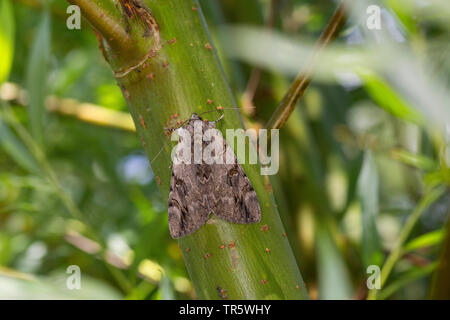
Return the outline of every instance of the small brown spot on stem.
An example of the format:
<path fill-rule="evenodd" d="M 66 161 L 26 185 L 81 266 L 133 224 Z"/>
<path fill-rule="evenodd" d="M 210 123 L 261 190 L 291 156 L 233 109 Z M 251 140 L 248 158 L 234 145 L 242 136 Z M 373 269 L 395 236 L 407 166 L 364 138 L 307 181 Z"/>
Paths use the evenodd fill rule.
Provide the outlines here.
<path fill-rule="evenodd" d="M 296 290 L 299 290 L 300 288 L 300 286 L 298 285 L 296 285 Z"/>
<path fill-rule="evenodd" d="M 130 99 L 130 94 L 126 88 L 122 86 L 121 88 L 124 96 L 127 101 L 131 100 Z"/>
<path fill-rule="evenodd" d="M 206 43 L 205 46 L 206 49 L 208 50 L 212 50 L 212 45 L 210 43 Z"/>
<path fill-rule="evenodd" d="M 211 254 L 210 253 L 206 253 L 204 257 L 205 259 L 209 259 L 211 256 Z"/>
<path fill-rule="evenodd" d="M 223 289 L 219 286 L 218 285 L 216 289 L 218 292 L 218 294 L 220 298 L 225 300 L 226 299 L 228 298 L 226 294 L 227 292 L 227 290 Z"/>
<path fill-rule="evenodd" d="M 269 281 L 265 279 L 264 278 L 261 282 L 262 285 L 263 283 L 263 285 L 267 283 Z"/>
<path fill-rule="evenodd" d="M 228 246 L 230 249 L 235 247 L 235 242 L 231 242 Z"/>
<path fill-rule="evenodd" d="M 168 41 L 168 44 L 174 44 L 177 40 L 177 38 L 176 37 Z"/>
<path fill-rule="evenodd" d="M 219 246 L 220 249 L 224 249 L 225 247 L 225 245 L 223 244 Z"/>
<path fill-rule="evenodd" d="M 283 237 L 287 237 L 287 236 L 286 232 L 283 232 L 282 235 Z"/>
<path fill-rule="evenodd" d="M 166 60 L 163 64 L 164 69 L 165 68 L 168 67 L 169 64 Z"/>
<path fill-rule="evenodd" d="M 263 224 L 260 228 L 261 233 L 262 232 L 266 232 L 269 231 L 270 228 L 269 227 L 266 223 L 264 226 Z"/>
<path fill-rule="evenodd" d="M 159 176 L 155 176 L 155 178 L 157 182 L 158 185 L 161 186 L 161 180 Z"/>
<path fill-rule="evenodd" d="M 208 104 L 212 104 L 214 102 L 210 99 L 208 99 L 207 102 Z"/>
<path fill-rule="evenodd" d="M 146 76 L 147 79 L 152 80 L 155 78 L 155 74 L 152 72 Z"/>
<path fill-rule="evenodd" d="M 186 253 L 187 251 L 187 253 L 191 251 L 191 250 L 188 246 L 185 250 Z"/>
<path fill-rule="evenodd" d="M 268 253 L 270 253 L 270 249 L 269 248 L 265 248 L 265 252 Z"/>
<path fill-rule="evenodd" d="M 224 109 L 223 106 L 219 106 L 218 105 L 217 110 L 222 111 Z"/>
<path fill-rule="evenodd" d="M 139 114 L 139 120 L 141 125 L 145 130 L 146 128 L 146 124 L 144 118 L 140 115 Z"/>

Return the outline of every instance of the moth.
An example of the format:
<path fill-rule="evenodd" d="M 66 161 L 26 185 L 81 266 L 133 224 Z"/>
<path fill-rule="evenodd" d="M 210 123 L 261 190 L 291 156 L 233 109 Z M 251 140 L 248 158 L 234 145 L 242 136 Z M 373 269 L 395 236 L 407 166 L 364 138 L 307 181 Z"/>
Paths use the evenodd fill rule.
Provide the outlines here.
<path fill-rule="evenodd" d="M 261 220 L 261 211 L 259 201 L 255 191 L 244 171 L 230 147 L 219 131 L 215 129 L 217 121 L 207 121 L 194 113 L 188 121 L 181 127 L 187 135 L 180 135 L 177 147 L 191 143 L 191 154 L 183 155 L 190 157 L 191 162 L 181 161 L 180 156 L 176 151 L 173 161 L 168 208 L 168 218 L 170 234 L 174 238 L 179 238 L 193 233 L 206 223 L 211 214 L 226 221 L 239 224 L 247 224 L 256 223 Z M 215 144 L 222 147 L 223 152 L 215 155 L 217 159 L 222 159 L 223 164 L 215 160 L 212 164 L 202 159 L 200 163 L 195 161 L 195 143 L 202 143 L 202 150 L 208 149 Z M 215 134 L 209 140 L 203 138 L 209 129 L 214 129 Z"/>

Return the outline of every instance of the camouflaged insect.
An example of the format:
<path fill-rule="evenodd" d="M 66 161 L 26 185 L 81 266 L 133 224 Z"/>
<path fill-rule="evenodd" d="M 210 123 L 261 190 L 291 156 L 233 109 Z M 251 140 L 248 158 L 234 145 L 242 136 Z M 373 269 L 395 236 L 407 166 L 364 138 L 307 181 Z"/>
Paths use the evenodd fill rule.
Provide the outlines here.
<path fill-rule="evenodd" d="M 170 233 L 173 238 L 179 238 L 193 233 L 206 223 L 211 213 L 222 219 L 234 223 L 243 224 L 258 223 L 261 218 L 261 210 L 256 193 L 243 169 L 237 160 L 233 152 L 219 131 L 215 130 L 217 134 L 212 137 L 210 142 L 201 137 L 202 151 L 212 143 L 219 143 L 223 145 L 223 153 L 217 156 L 224 157 L 223 163 L 216 162 L 208 164 L 202 159 L 201 163 L 190 162 L 190 164 L 178 161 L 176 152 L 172 169 L 168 209 L 168 217 Z M 183 127 L 190 136 L 191 145 L 193 150 L 196 137 L 194 127 L 196 122 L 201 124 L 201 133 L 209 129 L 215 129 L 216 122 L 203 120 L 195 113 Z M 183 136 L 180 136 L 178 146 L 183 144 Z M 231 157 L 234 161 L 226 161 L 225 157 Z M 194 158 L 194 150 L 189 157 Z"/>

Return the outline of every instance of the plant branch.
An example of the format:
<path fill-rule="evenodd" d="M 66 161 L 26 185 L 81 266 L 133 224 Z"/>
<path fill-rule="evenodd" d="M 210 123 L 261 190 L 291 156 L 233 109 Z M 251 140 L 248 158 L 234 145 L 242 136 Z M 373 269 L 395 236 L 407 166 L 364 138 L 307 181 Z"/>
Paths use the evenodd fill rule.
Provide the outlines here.
<path fill-rule="evenodd" d="M 382 289 L 387 280 L 396 263 L 401 257 L 404 251 L 403 246 L 406 241 L 410 235 L 414 227 L 421 216 L 430 205 L 431 205 L 444 193 L 445 189 L 439 188 L 432 191 L 425 196 L 421 201 L 416 208 L 411 214 L 406 221 L 402 230 L 400 234 L 399 239 L 395 247 L 391 252 L 385 262 L 381 270 L 381 287 Z M 370 290 L 368 297 L 369 301 L 377 298 L 377 290 Z"/>
<path fill-rule="evenodd" d="M 134 123 L 129 113 L 110 109 L 102 106 L 84 102 L 69 98 L 61 98 L 54 96 L 47 96 L 45 100 L 45 106 L 47 111 L 57 113 L 66 116 L 73 117 L 81 121 L 95 125 L 109 127 L 132 132 L 136 131 Z M 15 83 L 7 82 L 0 86 L 0 101 L 10 102 L 25 107 L 27 104 L 27 100 L 28 92 Z"/>
<path fill-rule="evenodd" d="M 248 114 L 253 113 L 255 107 L 253 102 L 255 95 L 260 83 L 263 72 L 262 67 L 253 68 L 244 93 L 243 94 L 243 110 Z M 277 8 L 278 0 L 271 0 L 270 10 L 267 18 L 265 22 L 265 26 L 266 30 L 272 30 L 275 23 L 275 19 Z"/>
<path fill-rule="evenodd" d="M 126 30 L 121 22 L 121 15 L 115 8 L 114 2 L 111 0 L 66 0 L 70 3 L 79 6 L 83 15 L 96 31 L 100 33 L 102 37 L 106 39 L 109 45 L 116 50 L 128 50 L 134 46 L 134 42 Z"/>
<path fill-rule="evenodd" d="M 121 17 L 119 13 L 116 9 L 112 0 L 68 0 L 69 3 L 79 6 L 84 16 L 89 22 L 104 38 L 108 39 L 108 43 L 115 49 L 126 49 L 133 46 L 133 41 L 121 23 Z"/>
<path fill-rule="evenodd" d="M 345 24 L 346 16 L 345 12 L 346 10 L 344 1 L 343 0 L 334 13 L 328 24 L 322 33 L 311 56 L 305 64 L 305 68 L 296 78 L 278 107 L 265 127 L 271 129 L 279 129 L 284 126 L 299 100 L 302 98 L 311 81 L 315 67 L 320 55 L 328 44 L 337 37 L 343 25 Z"/>

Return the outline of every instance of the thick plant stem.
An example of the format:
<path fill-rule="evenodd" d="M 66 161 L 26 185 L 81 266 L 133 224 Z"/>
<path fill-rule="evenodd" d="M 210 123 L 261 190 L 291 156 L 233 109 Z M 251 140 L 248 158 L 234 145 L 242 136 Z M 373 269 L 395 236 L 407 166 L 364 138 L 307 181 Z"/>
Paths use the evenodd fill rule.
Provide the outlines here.
<path fill-rule="evenodd" d="M 162 1 L 148 0 L 137 2 L 145 5 L 151 15 L 151 32 L 145 32 L 141 26 L 145 26 L 146 19 L 138 15 L 123 19 L 124 29 L 127 20 L 131 27 L 130 35 L 135 42 L 133 55 L 140 55 L 139 59 L 124 60 L 129 53 L 111 45 L 107 37 L 102 36 L 101 45 L 125 97 L 144 148 L 151 162 L 163 198 L 168 199 L 171 171 L 171 151 L 167 128 L 176 128 L 184 121 L 190 118 L 193 112 L 201 113 L 207 111 L 236 107 L 213 46 L 200 7 L 196 1 L 184 0 L 168 0 Z M 307 299 L 307 292 L 278 214 L 267 177 L 261 176 L 259 165 L 242 165 L 257 193 L 262 211 L 262 220 L 260 224 L 246 225 L 231 224 L 212 216 L 208 223 L 193 234 L 180 239 L 179 244 L 184 256 L 187 267 L 199 299 Z M 240 129 L 244 127 L 237 109 L 224 111 L 224 119 L 216 125 L 224 134 L 226 129 Z M 204 118 L 215 121 L 220 115 L 218 111 L 205 114 Z M 106 1 L 92 0 L 98 4 Z M 101 35 L 103 30 L 97 30 Z M 91 25 L 96 26 L 95 20 Z"/>

